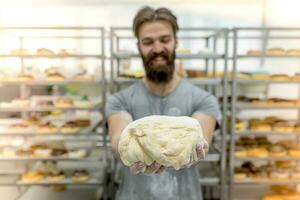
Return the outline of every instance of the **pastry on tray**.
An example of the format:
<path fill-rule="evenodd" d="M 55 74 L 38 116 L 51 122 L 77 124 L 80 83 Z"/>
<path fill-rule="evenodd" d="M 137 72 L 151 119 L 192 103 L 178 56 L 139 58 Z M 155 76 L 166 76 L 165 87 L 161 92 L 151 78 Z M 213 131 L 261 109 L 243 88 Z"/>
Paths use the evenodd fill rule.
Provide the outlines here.
<path fill-rule="evenodd" d="M 47 180 L 50 182 L 63 182 L 65 179 L 65 175 L 63 171 L 56 171 L 52 172 L 48 174 L 47 175 Z"/>
<path fill-rule="evenodd" d="M 54 102 L 54 106 L 64 108 L 68 108 L 73 106 L 73 99 L 72 99 L 68 97 L 58 97 Z"/>
<path fill-rule="evenodd" d="M 43 123 L 38 125 L 37 132 L 37 133 L 46 134 L 50 134 L 58 132 L 58 128 L 54 125 L 49 122 L 47 123 Z"/>
<path fill-rule="evenodd" d="M 267 149 L 262 147 L 254 147 L 256 148 L 251 148 L 247 150 L 247 156 L 251 157 L 264 158 L 268 157 L 269 155 L 269 153 Z"/>
<path fill-rule="evenodd" d="M 272 80 L 280 81 L 284 81 L 291 80 L 291 77 L 289 75 L 285 74 L 272 74 L 271 77 Z"/>
<path fill-rule="evenodd" d="M 89 173 L 85 170 L 78 170 L 74 171 L 74 172 L 72 176 L 72 180 L 74 183 L 78 183 L 85 182 L 89 179 Z"/>
<path fill-rule="evenodd" d="M 248 50 L 247 53 L 247 55 L 255 56 L 260 55 L 264 54 L 263 53 L 263 51 L 259 50 Z"/>
<path fill-rule="evenodd" d="M 38 50 L 37 48 L 36 55 L 43 56 L 54 56 L 55 54 L 53 51 L 45 48 L 39 48 Z"/>
<path fill-rule="evenodd" d="M 271 48 L 266 50 L 265 53 L 267 55 L 285 55 L 286 53 L 286 51 L 285 50 L 281 48 L 275 47 L 276 48 Z"/>
<path fill-rule="evenodd" d="M 34 77 L 32 75 L 28 74 L 20 73 L 22 74 L 19 74 L 17 78 L 19 82 L 20 81 L 25 81 L 23 82 L 29 81 L 33 81 L 34 79 Z"/>
<path fill-rule="evenodd" d="M 274 144 L 272 145 L 268 148 L 269 154 L 271 157 L 283 157 L 287 155 L 287 149 L 285 148 L 286 147 L 280 144 Z"/>
<path fill-rule="evenodd" d="M 22 176 L 21 180 L 25 182 L 36 182 L 41 180 L 44 179 L 44 175 L 42 173 L 34 171 L 29 171 L 27 172 L 22 174 Z"/>
<path fill-rule="evenodd" d="M 26 49 L 22 48 L 18 48 L 18 49 L 13 50 L 9 53 L 12 55 L 30 55 L 30 52 Z"/>
<path fill-rule="evenodd" d="M 274 132 L 286 133 L 290 133 L 294 132 L 294 125 L 292 123 L 288 122 L 277 122 L 279 123 L 275 123 L 273 128 Z"/>
<path fill-rule="evenodd" d="M 66 122 L 60 129 L 61 133 L 67 134 L 71 134 L 78 133 L 80 131 L 80 127 L 78 126 L 77 126 L 76 122 L 72 121 L 68 121 L 70 122 Z"/>

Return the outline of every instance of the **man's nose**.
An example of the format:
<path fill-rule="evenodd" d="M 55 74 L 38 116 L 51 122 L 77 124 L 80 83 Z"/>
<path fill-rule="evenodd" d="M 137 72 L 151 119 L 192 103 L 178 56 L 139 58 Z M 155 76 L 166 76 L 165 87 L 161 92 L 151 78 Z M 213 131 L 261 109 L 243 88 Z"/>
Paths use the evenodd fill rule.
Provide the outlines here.
<path fill-rule="evenodd" d="M 163 49 L 163 45 L 159 42 L 155 42 L 153 48 L 153 52 L 156 53 L 162 53 L 164 48 Z"/>

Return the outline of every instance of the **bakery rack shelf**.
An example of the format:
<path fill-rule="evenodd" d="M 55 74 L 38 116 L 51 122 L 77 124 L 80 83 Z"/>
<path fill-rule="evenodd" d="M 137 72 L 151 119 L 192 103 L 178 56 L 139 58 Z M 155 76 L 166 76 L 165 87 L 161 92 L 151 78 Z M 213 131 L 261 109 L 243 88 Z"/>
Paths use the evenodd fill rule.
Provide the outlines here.
<path fill-rule="evenodd" d="M 300 180 L 292 180 L 286 179 L 288 180 L 234 180 L 233 183 L 236 184 L 272 184 L 270 185 L 277 184 L 300 184 Z"/>
<path fill-rule="evenodd" d="M 240 79 L 236 81 L 238 82 L 236 83 L 241 84 L 300 84 L 300 81 L 294 80 L 271 80 L 255 79 Z"/>
<path fill-rule="evenodd" d="M 101 55 L 84 55 L 80 54 L 76 55 L 47 55 L 49 56 L 43 55 L 2 55 L 4 54 L 0 55 L 0 58 L 26 58 L 30 59 L 37 58 L 68 58 L 76 58 L 80 59 L 87 58 L 104 59 L 105 59 L 105 56 Z"/>
<path fill-rule="evenodd" d="M 178 59 L 223 59 L 224 57 L 224 55 L 214 53 L 204 52 L 203 53 L 193 54 L 178 54 L 177 52 L 176 57 Z M 114 57 L 118 59 L 125 59 L 136 58 L 140 58 L 140 55 L 136 53 L 114 53 L 113 56 Z"/>
<path fill-rule="evenodd" d="M 61 107 L 49 106 L 37 107 L 39 106 L 31 107 L 16 107 L 12 108 L 6 107 L 8 108 L 2 107 L 0 107 L 0 112 L 47 112 L 55 110 L 61 110 L 65 111 L 70 110 L 97 110 L 101 108 L 102 107 L 102 103 L 97 103 L 97 104 L 91 107 Z"/>
<path fill-rule="evenodd" d="M 235 58 L 240 59 L 257 59 L 262 58 L 267 59 L 265 58 L 271 59 L 275 59 L 273 58 L 278 59 L 300 59 L 300 55 L 239 55 Z"/>
<path fill-rule="evenodd" d="M 51 182 L 44 180 L 45 181 L 31 182 L 18 181 L 15 183 L 19 186 L 26 186 L 43 185 L 61 185 L 92 185 L 99 186 L 103 185 L 103 182 L 101 182 L 96 179 L 89 179 L 88 181 L 82 182 L 77 182 L 79 183 L 73 182 L 70 178 L 66 178 L 64 181 L 60 182 Z"/>
<path fill-rule="evenodd" d="M 0 85 L 20 85 L 20 84 L 28 86 L 43 86 L 60 85 L 78 84 L 92 85 L 90 84 L 101 84 L 101 80 L 74 80 L 56 81 L 39 80 L 25 81 L 6 81 L 0 80 Z"/>
<path fill-rule="evenodd" d="M 300 161 L 300 158 L 288 157 L 287 156 L 283 157 L 272 157 L 268 156 L 270 157 L 235 157 L 236 160 L 243 161 L 286 161 L 290 160 L 295 161 Z"/>
<path fill-rule="evenodd" d="M 201 177 L 199 180 L 200 184 L 203 185 L 216 185 L 220 184 L 220 178 L 216 177 Z"/>
<path fill-rule="evenodd" d="M 280 109 L 300 109 L 300 105 L 278 105 L 274 104 L 270 105 L 262 105 L 247 103 L 237 103 L 236 108 L 241 109 L 273 109 L 271 110 Z"/>
<path fill-rule="evenodd" d="M 93 133 L 93 134 L 80 135 L 76 134 L 54 134 L 56 135 L 52 134 L 0 134 L 0 138 L 2 136 L 8 137 L 6 136 L 14 136 L 31 137 L 37 137 L 40 139 L 55 140 L 72 141 L 83 141 L 88 140 L 86 141 L 93 140 L 101 140 L 104 138 L 100 136 L 100 134 Z"/>
<path fill-rule="evenodd" d="M 103 116 L 106 97 L 105 58 L 105 31 L 104 27 L 8 27 L 0 26 L 0 37 L 6 42 L 4 38 L 9 37 L 17 46 L 11 47 L 15 49 L 3 48 L 9 46 L 2 44 L 0 59 L 4 62 L 14 60 L 19 71 L 11 73 L 11 69 L 1 69 L 0 86 L 3 89 L 12 89 L 3 87 L 19 86 L 19 94 L 16 98 L 27 99 L 31 96 L 41 93 L 53 96 L 62 95 L 66 91 L 76 92 L 83 89 L 75 84 L 86 85 L 97 85 L 101 91 L 101 100 L 92 103 L 92 107 L 57 107 L 53 106 L 41 107 L 1 107 L 0 112 L 5 116 L 13 116 L 18 118 L 9 118 L 10 121 L 19 120 L 21 124 L 32 115 L 37 116 L 40 122 L 49 122 L 57 126 L 62 125 L 72 120 L 89 119 L 91 123 L 89 127 L 81 127 L 79 132 L 73 134 L 65 133 L 61 133 L 58 127 L 56 133 L 43 134 L 38 132 L 38 127 L 32 125 L 22 130 L 9 127 L 11 122 L 1 122 L 0 140 L 6 137 L 22 136 L 24 140 L 28 141 L 41 139 L 44 141 L 54 143 L 52 140 L 58 140 L 63 143 L 70 145 L 70 149 L 77 150 L 101 150 L 101 154 L 92 152 L 85 157 L 81 155 L 74 154 L 68 157 L 61 156 L 42 158 L 38 158 L 28 155 L 20 157 L 1 157 L 0 161 L 4 163 L 9 161 L 9 166 L 15 164 L 19 166 L 21 165 L 27 169 L 34 165 L 39 161 L 64 161 L 72 167 L 81 168 L 80 166 L 92 163 L 98 165 L 98 162 L 107 161 L 106 142 L 104 123 L 100 124 L 103 117 L 99 118 L 92 114 L 96 113 Z M 20 176 L 12 182 L 8 183 L 0 182 L 1 186 L 27 187 L 45 185 L 71 185 L 99 187 L 106 184 L 92 177 L 87 182 L 74 183 L 71 178 L 67 178 L 63 181 L 58 183 L 45 181 L 25 183 L 19 180 Z M 61 115 L 52 115 L 44 116 L 41 112 L 54 111 L 52 110 L 73 111 L 79 111 L 73 114 L 70 112 L 62 112 Z M 56 86 L 73 85 L 77 86 L 76 90 L 64 87 L 58 87 Z M 73 77 L 63 76 L 78 72 Z M 102 146 L 95 146 L 98 141 L 102 142 Z M 102 131 L 99 131 L 96 127 L 102 125 Z M 48 66 L 47 70 L 39 68 L 42 66 Z M 22 198 L 23 193 L 20 192 L 18 199 Z M 57 73 L 60 80 L 55 80 Z M 1 98 L 1 101 L 7 101 L 7 99 Z M 35 54 L 32 48 L 37 49 Z M 42 86 L 39 88 L 32 88 L 36 86 Z M 49 47 L 54 49 L 46 49 Z M 51 90 L 48 86 L 52 86 Z M 95 145 L 88 145 L 91 143 Z"/>
<path fill-rule="evenodd" d="M 220 154 L 216 154 L 215 152 L 215 154 L 211 153 L 212 154 L 208 154 L 206 158 L 203 160 L 201 161 L 204 162 L 215 162 L 220 161 Z"/>
<path fill-rule="evenodd" d="M 92 158 L 94 157 L 88 158 L 77 158 L 59 157 L 53 157 L 43 158 L 21 157 L 1 157 L 0 160 L 0 162 L 7 161 L 27 162 L 34 161 L 68 161 L 85 162 L 98 162 L 102 160 L 101 158 Z"/>
<path fill-rule="evenodd" d="M 188 78 L 188 80 L 192 83 L 196 85 L 220 85 L 222 81 L 222 79 L 214 78 Z M 131 84 L 140 79 L 131 78 L 127 78 L 119 77 L 121 78 L 117 78 L 113 81 L 116 82 L 118 84 Z"/>
<path fill-rule="evenodd" d="M 230 132 L 231 136 L 230 143 L 229 180 L 229 195 L 228 199 L 234 199 L 233 192 L 234 184 L 288 184 L 292 183 L 299 184 L 299 181 L 287 180 L 274 181 L 272 180 L 242 180 L 240 181 L 234 180 L 234 170 L 236 166 L 236 162 L 245 160 L 254 162 L 265 160 L 267 161 L 286 160 L 298 161 L 300 159 L 285 156 L 281 158 L 240 158 L 235 157 L 235 140 L 240 136 L 266 136 L 270 135 L 275 136 L 291 136 L 298 137 L 299 133 L 294 132 L 290 133 L 282 133 L 270 131 L 266 132 L 256 132 L 248 130 L 243 131 L 235 130 L 236 116 L 239 111 L 251 110 L 260 110 L 264 111 L 279 110 L 295 110 L 299 111 L 300 106 L 296 103 L 292 102 L 278 102 L 277 106 L 275 102 L 265 102 L 251 103 L 238 101 L 239 92 L 238 85 L 249 86 L 254 86 L 258 84 L 264 84 L 267 86 L 271 84 L 299 84 L 298 77 L 288 77 L 288 74 L 283 77 L 271 77 L 266 79 L 253 77 L 249 79 L 239 75 L 238 69 L 249 59 L 249 62 L 255 61 L 261 67 L 265 66 L 267 61 L 278 62 L 295 61 L 300 60 L 300 55 L 297 46 L 292 49 L 285 50 L 280 48 L 270 46 L 274 43 L 279 45 L 281 41 L 289 41 L 295 44 L 299 41 L 300 28 L 289 28 L 269 27 L 265 28 L 255 27 L 246 27 L 244 28 L 233 28 L 228 36 L 232 39 L 232 52 L 228 59 L 232 60 L 231 91 L 232 96 L 230 106 Z M 256 44 L 259 49 L 251 51 L 244 48 L 253 44 Z M 266 91 L 259 94 L 261 95 L 268 96 Z"/>
<path fill-rule="evenodd" d="M 300 136 L 300 133 L 296 132 L 288 132 L 290 133 L 284 132 L 273 132 L 275 131 L 262 132 L 247 130 L 243 131 L 235 131 L 235 135 L 233 135 L 234 137 L 243 136 L 266 136 L 270 135 L 285 136 L 298 136 L 296 135 Z"/>

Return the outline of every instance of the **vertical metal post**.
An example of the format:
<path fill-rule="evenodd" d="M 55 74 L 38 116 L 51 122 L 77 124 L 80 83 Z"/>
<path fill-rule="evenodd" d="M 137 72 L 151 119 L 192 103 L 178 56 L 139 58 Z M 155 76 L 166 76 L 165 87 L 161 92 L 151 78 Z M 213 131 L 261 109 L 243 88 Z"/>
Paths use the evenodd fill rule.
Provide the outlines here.
<path fill-rule="evenodd" d="M 232 71 L 231 100 L 231 111 L 230 116 L 231 114 L 230 121 L 230 169 L 229 173 L 230 171 L 229 196 L 229 200 L 233 199 L 233 185 L 234 179 L 233 181 L 234 175 L 234 159 L 235 139 L 235 124 L 236 104 L 236 95 L 237 89 L 236 82 L 237 54 L 237 45 L 238 39 L 237 41 L 238 33 L 238 29 L 234 28 L 233 31 L 233 66 Z"/>
<path fill-rule="evenodd" d="M 110 87 L 110 92 L 111 94 L 114 90 L 114 29 L 112 26 L 110 29 L 110 59 L 111 57 L 110 62 L 110 81 L 109 79 L 110 85 L 109 83 Z"/>
<path fill-rule="evenodd" d="M 221 134 L 222 134 L 222 144 L 221 167 L 221 200 L 226 200 L 227 195 L 226 194 L 226 185 L 227 181 L 226 177 L 226 168 L 227 154 L 226 150 L 227 140 L 227 118 L 228 100 L 227 96 L 228 96 L 227 92 L 228 84 L 227 72 L 228 68 L 228 31 L 226 28 L 224 31 L 225 46 L 224 44 L 224 68 L 223 73 L 224 71 L 222 82 L 222 93 L 223 97 L 222 112 L 223 113 L 222 120 Z"/>

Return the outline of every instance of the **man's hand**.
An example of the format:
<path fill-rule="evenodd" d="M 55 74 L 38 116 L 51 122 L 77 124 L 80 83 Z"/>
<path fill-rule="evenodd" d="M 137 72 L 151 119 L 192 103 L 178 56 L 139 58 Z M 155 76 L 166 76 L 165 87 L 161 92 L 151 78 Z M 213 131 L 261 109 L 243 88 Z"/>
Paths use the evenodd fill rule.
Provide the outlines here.
<path fill-rule="evenodd" d="M 130 171 L 134 174 L 144 173 L 147 174 L 158 174 L 162 173 L 165 169 L 165 167 L 164 166 L 157 163 L 158 162 L 153 162 L 150 166 L 146 166 L 146 164 L 142 162 L 137 162 L 131 166 L 130 167 Z"/>
<path fill-rule="evenodd" d="M 188 164 L 184 166 L 184 168 L 188 168 L 194 165 L 199 163 L 201 160 L 205 159 L 205 158 L 207 154 L 209 149 L 209 145 L 207 141 L 204 138 L 201 142 L 196 145 L 197 159 L 196 161 L 192 160 Z"/>

